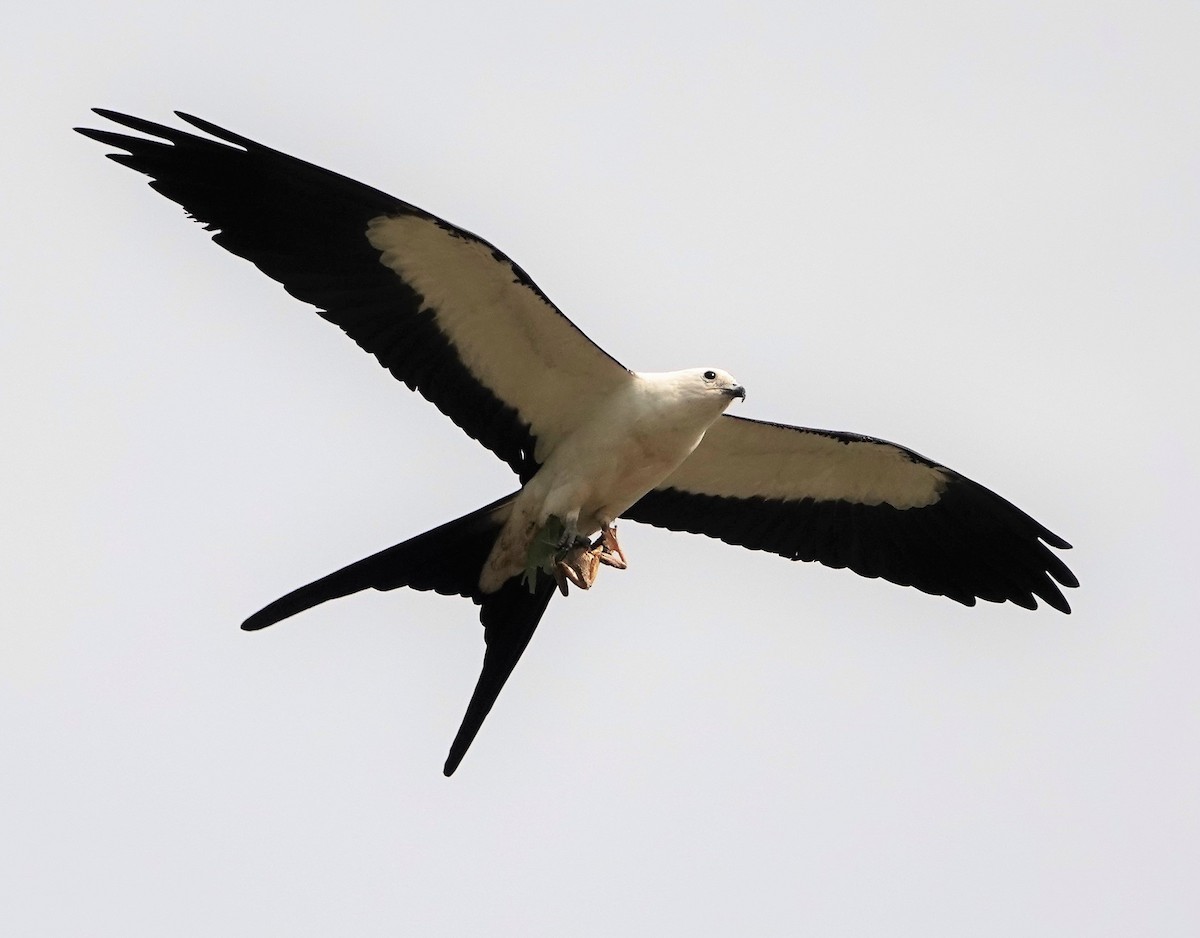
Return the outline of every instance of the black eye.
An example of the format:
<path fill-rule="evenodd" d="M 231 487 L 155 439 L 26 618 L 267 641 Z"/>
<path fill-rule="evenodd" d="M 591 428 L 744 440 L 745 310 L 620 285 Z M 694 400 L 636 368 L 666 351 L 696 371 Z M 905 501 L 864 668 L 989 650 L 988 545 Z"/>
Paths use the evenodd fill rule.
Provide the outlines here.
<path fill-rule="evenodd" d="M 715 371 L 711 370 L 704 371 L 703 377 L 708 381 L 715 380 L 717 376 Z"/>

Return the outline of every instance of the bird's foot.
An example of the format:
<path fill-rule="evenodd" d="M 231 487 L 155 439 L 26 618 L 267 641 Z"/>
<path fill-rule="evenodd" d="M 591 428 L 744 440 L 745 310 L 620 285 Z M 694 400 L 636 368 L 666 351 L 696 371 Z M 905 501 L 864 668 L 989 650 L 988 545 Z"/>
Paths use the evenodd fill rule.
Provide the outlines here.
<path fill-rule="evenodd" d="M 593 545 L 593 549 L 599 550 L 599 561 L 604 564 L 618 569 L 627 569 L 628 563 L 616 537 L 616 525 L 606 525 L 602 527 L 600 536 Z"/>
<path fill-rule="evenodd" d="M 587 590 L 594 584 L 601 564 L 618 569 L 627 569 L 628 563 L 615 536 L 615 527 L 606 525 L 601 534 L 592 544 L 578 543 L 556 554 L 553 571 L 560 591 L 565 597 L 569 592 L 569 584 L 575 584 L 579 589 Z"/>

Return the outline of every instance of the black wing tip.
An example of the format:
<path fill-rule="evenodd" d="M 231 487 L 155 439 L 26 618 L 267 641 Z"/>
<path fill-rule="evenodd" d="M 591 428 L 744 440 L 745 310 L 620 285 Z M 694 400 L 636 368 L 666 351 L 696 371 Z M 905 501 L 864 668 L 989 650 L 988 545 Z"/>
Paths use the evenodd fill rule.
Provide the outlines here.
<path fill-rule="evenodd" d="M 1066 615 L 1070 615 L 1072 611 L 1070 604 L 1060 590 L 1054 589 L 1053 591 L 1047 590 L 1038 593 L 1038 596 L 1050 607 Z M 1072 584 L 1063 584 L 1069 586 Z"/>
<path fill-rule="evenodd" d="M 1007 595 L 997 595 L 980 597 L 972 593 L 960 593 L 915 587 L 933 596 L 943 596 L 968 607 L 975 607 L 980 599 L 999 605 L 1010 603 L 1030 611 L 1036 611 L 1040 608 L 1038 600 L 1051 608 L 1068 615 L 1072 612 L 1071 606 L 1062 592 L 1053 583 L 1027 592 L 1014 592 Z M 1062 584 L 1066 586 L 1077 586 L 1078 582 Z"/>
<path fill-rule="evenodd" d="M 93 113 L 118 125 L 174 143 L 186 140 L 201 139 L 176 128 L 107 108 L 96 107 L 91 109 Z M 174 115 L 191 126 L 220 140 L 248 149 L 258 145 L 249 139 L 204 119 L 177 109 Z M 75 127 L 75 131 L 102 142 L 113 142 L 110 138 L 116 135 L 111 131 L 96 130 L 91 128 Z"/>
<path fill-rule="evenodd" d="M 209 135 L 225 142 L 234 144 L 247 149 L 255 148 L 266 149 L 250 139 L 204 119 L 177 109 L 174 113 L 178 118 Z"/>
<path fill-rule="evenodd" d="M 105 119 L 125 127 L 156 136 L 163 136 L 164 131 L 169 133 L 170 129 L 162 125 L 146 119 L 107 108 L 96 107 L 91 109 L 93 113 Z"/>
<path fill-rule="evenodd" d="M 1039 610 L 1041 603 L 1068 616 L 1072 610 L 1062 588 L 1076 588 L 1080 585 L 1077 577 L 1052 550 L 1071 550 L 1072 544 L 1053 532 L 1006 499 L 976 482 L 951 471 L 953 484 L 942 495 L 950 494 L 972 510 L 965 518 L 974 517 L 977 522 L 991 517 L 990 536 L 995 539 L 1002 535 L 1008 547 L 997 547 L 1000 553 L 992 559 L 1003 563 L 984 578 L 977 576 L 961 583 L 970 599 L 938 588 L 922 590 L 947 597 L 973 607 L 977 598 L 996 603 L 1010 603 L 1031 611 Z"/>
<path fill-rule="evenodd" d="M 1056 549 L 1065 550 L 1072 549 L 1072 544 L 1043 526 L 1038 525 L 1041 529 L 1038 533 L 1038 537 L 1049 546 Z"/>
<path fill-rule="evenodd" d="M 125 113 L 102 107 L 92 107 L 91 111 L 101 117 L 118 122 L 122 122 L 125 120 L 133 120 L 132 116 L 125 114 Z"/>

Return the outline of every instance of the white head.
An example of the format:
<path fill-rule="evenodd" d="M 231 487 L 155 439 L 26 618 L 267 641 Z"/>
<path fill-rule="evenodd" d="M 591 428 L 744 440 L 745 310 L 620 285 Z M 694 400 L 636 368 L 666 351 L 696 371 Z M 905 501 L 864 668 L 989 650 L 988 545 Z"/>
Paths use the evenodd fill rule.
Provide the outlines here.
<path fill-rule="evenodd" d="M 675 372 L 657 373 L 642 373 L 638 376 L 655 387 L 658 394 L 664 394 L 669 388 L 677 400 L 685 400 L 691 403 L 708 405 L 717 413 L 724 411 L 734 398 L 744 399 L 746 395 L 745 389 L 728 372 L 713 368 L 695 368 Z"/>

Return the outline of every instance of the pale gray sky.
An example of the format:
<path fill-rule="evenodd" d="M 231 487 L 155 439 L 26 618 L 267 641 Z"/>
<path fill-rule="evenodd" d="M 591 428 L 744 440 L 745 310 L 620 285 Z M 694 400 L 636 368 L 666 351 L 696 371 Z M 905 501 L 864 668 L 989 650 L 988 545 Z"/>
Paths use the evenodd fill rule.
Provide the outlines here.
<path fill-rule="evenodd" d="M 5 196 L 0 225 L 0 365 L 3 509 L 0 606 L 0 927 L 18 935 L 920 935 L 1193 935 L 1200 931 L 1200 658 L 1196 423 L 1200 223 L 1200 9 L 1193 3 L 914 3 L 342 4 L 323 12 L 280 3 L 137 3 L 27 5 L 0 38 Z M 242 618 L 293 587 L 493 499 L 512 486 L 505 467 L 278 286 L 212 244 L 196 224 L 71 129 L 97 104 L 164 121 L 181 108 L 391 192 L 483 235 L 512 255 L 590 336 L 634 369 L 723 366 L 749 388 L 742 415 L 870 433 L 914 447 L 999 491 L 1077 546 L 1066 558 L 1083 582 L 1071 615 L 955 603 L 851 575 L 630 524 L 621 535 L 634 567 L 554 605 L 457 776 L 439 772 L 478 671 L 482 634 L 468 602 L 408 592 L 359 594 L 252 636 L 237 630 Z"/>

